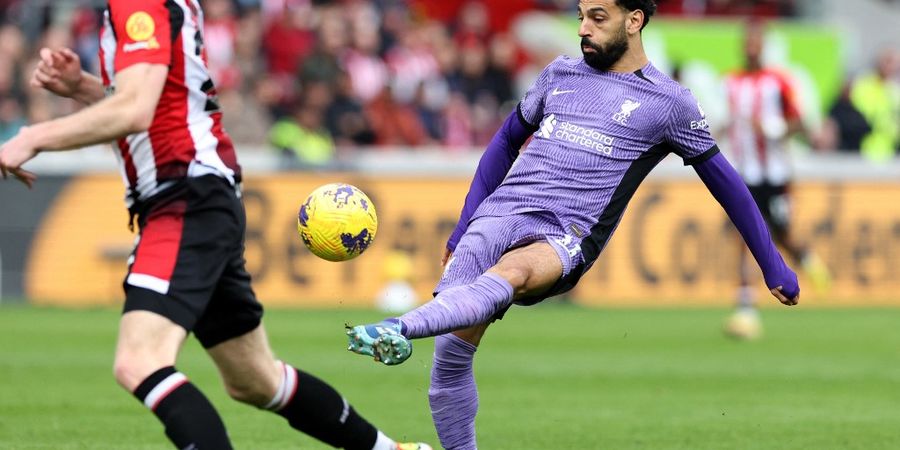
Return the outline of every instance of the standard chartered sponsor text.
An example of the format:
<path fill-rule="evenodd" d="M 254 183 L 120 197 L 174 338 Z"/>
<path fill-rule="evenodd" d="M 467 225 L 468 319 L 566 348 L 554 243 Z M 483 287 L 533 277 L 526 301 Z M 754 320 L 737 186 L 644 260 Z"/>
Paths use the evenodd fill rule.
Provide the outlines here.
<path fill-rule="evenodd" d="M 554 133 L 555 138 L 593 149 L 608 155 L 612 152 L 613 148 L 614 138 L 611 137 L 592 129 L 576 125 L 567 121 L 561 123 Z"/>

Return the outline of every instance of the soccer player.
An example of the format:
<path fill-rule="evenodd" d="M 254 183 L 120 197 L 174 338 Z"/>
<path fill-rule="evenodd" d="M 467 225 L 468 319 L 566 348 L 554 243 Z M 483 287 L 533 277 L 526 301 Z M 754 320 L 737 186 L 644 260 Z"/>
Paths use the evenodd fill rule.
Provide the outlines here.
<path fill-rule="evenodd" d="M 830 278 L 827 268 L 821 260 L 807 248 L 796 243 L 791 235 L 790 206 L 790 188 L 793 175 L 786 147 L 788 138 L 804 131 L 795 91 L 786 75 L 774 69 L 765 67 L 762 59 L 764 39 L 764 28 L 761 22 L 750 22 L 746 29 L 744 44 L 745 69 L 727 76 L 726 85 L 730 117 L 728 131 L 731 154 L 736 166 L 762 214 L 777 244 L 786 251 L 789 257 L 803 268 L 819 292 L 827 290 Z M 761 326 L 755 303 L 752 275 L 745 248 L 742 243 L 739 273 L 740 285 L 737 297 L 737 309 L 726 321 L 725 332 L 737 338 L 752 339 L 760 336 Z"/>
<path fill-rule="evenodd" d="M 480 161 L 458 223 L 447 244 L 445 269 L 433 300 L 397 318 L 349 328 L 350 349 L 392 366 L 410 357 L 412 339 L 437 335 L 429 396 L 433 419 L 442 445 L 448 449 L 472 449 L 476 447 L 474 420 L 478 407 L 476 386 L 472 369 L 473 356 L 488 325 L 507 311 L 512 304 L 529 305 L 570 290 L 593 264 L 618 225 L 628 201 L 649 171 L 669 153 L 675 153 L 694 169 L 737 226 L 759 264 L 771 293 L 784 305 L 797 305 L 800 290 L 795 273 L 787 266 L 774 245 L 760 213 L 741 178 L 722 155 L 709 132 L 704 113 L 692 95 L 647 61 L 640 34 L 657 7 L 653 0 L 583 0 L 578 4 L 582 58 L 560 57 L 547 66 L 494 137 Z M 532 134 L 534 138 L 520 155 L 519 149 Z"/>
<path fill-rule="evenodd" d="M 244 260 L 245 215 L 240 196 L 241 171 L 231 140 L 223 129 L 214 86 L 209 76 L 202 36 L 203 15 L 196 0 L 112 0 L 105 11 L 100 39 L 101 78 L 81 72 L 79 58 L 69 49 L 44 49 L 30 84 L 87 105 L 75 114 L 26 127 L 0 148 L 0 170 L 5 179 L 10 174 L 31 187 L 37 176 L 21 167 L 40 152 L 67 150 L 114 140 L 127 188 L 126 205 L 141 229 L 124 284 L 125 298 L 113 368 L 116 380 L 160 419 L 170 440 L 178 449 L 232 449 L 224 424 L 209 400 L 173 365 L 188 333 L 193 332 L 218 367 L 229 395 L 237 400 L 282 415 L 292 427 L 334 447 L 365 450 L 429 449 L 425 444 L 397 444 L 360 416 L 332 386 L 273 357 L 261 320 L 263 309 L 253 293 Z"/>

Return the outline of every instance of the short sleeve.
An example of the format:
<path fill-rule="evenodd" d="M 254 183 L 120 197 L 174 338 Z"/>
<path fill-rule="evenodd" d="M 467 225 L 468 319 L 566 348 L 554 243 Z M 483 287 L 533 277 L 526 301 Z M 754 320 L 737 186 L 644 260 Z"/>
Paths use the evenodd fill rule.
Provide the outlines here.
<path fill-rule="evenodd" d="M 113 0 L 109 2 L 110 19 L 117 41 L 115 60 L 115 70 L 119 71 L 136 63 L 150 63 L 170 65 L 172 58 L 173 24 L 175 20 L 176 11 L 168 9 L 164 0 L 143 1 L 139 0 Z M 181 26 L 178 22 L 176 30 L 180 31 Z M 177 13 L 184 16 L 179 7 Z"/>
<path fill-rule="evenodd" d="M 796 120 L 801 118 L 801 116 L 797 92 L 791 79 L 785 74 L 778 74 L 777 77 L 781 91 L 782 97 L 782 108 L 785 119 L 790 120 Z"/>
<path fill-rule="evenodd" d="M 522 98 L 518 106 L 520 119 L 530 126 L 535 128 L 539 126 L 544 114 L 544 104 L 551 78 L 551 69 L 556 61 L 544 68 L 535 81 Z"/>
<path fill-rule="evenodd" d="M 668 126 L 666 134 L 666 140 L 672 147 L 674 152 L 684 160 L 685 165 L 692 165 L 706 161 L 719 152 L 715 141 L 710 132 L 708 122 L 705 113 L 699 103 L 688 89 L 683 89 L 674 100 L 670 113 Z"/>

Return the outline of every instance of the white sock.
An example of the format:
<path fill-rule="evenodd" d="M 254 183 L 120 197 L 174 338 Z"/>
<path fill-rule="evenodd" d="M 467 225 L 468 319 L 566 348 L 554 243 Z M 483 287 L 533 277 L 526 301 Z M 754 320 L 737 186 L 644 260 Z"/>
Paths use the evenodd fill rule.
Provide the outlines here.
<path fill-rule="evenodd" d="M 755 288 L 748 286 L 743 286 L 739 288 L 737 298 L 737 308 L 740 310 L 754 310 L 756 301 Z"/>
<path fill-rule="evenodd" d="M 372 450 L 396 450 L 397 443 L 393 440 L 388 437 L 383 433 L 379 429 L 378 433 L 377 438 Z"/>

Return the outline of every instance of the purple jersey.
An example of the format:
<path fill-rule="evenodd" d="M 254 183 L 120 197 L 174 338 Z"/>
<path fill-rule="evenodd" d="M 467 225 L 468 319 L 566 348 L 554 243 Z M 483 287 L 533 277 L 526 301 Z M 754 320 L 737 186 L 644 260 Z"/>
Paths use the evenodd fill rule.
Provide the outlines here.
<path fill-rule="evenodd" d="M 582 242 L 588 261 L 596 256 L 605 245 L 620 219 L 627 203 L 650 170 L 670 152 L 676 153 L 688 164 L 706 161 L 718 152 L 701 108 L 689 91 L 649 64 L 635 73 L 600 72 L 590 67 L 579 58 L 560 57 L 547 66 L 519 104 L 519 119 L 537 129 L 530 143 L 518 158 L 499 187 L 482 201 L 472 217 L 509 215 L 533 211 L 546 211 L 555 215 L 568 234 Z"/>

